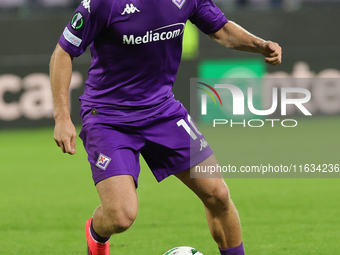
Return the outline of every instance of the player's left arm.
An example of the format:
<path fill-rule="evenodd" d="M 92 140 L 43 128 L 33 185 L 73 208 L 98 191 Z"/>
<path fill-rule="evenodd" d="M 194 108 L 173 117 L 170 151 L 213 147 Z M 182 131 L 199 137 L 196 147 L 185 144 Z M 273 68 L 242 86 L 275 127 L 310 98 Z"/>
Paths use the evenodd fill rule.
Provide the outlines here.
<path fill-rule="evenodd" d="M 281 63 L 282 59 L 282 49 L 278 43 L 270 41 L 266 41 L 252 34 L 240 26 L 233 22 L 229 21 L 218 31 L 214 33 L 209 35 L 213 39 L 222 45 L 228 48 L 243 51 L 258 53 L 262 54 L 265 58 L 265 61 L 269 64 L 273 65 L 277 65 Z"/>

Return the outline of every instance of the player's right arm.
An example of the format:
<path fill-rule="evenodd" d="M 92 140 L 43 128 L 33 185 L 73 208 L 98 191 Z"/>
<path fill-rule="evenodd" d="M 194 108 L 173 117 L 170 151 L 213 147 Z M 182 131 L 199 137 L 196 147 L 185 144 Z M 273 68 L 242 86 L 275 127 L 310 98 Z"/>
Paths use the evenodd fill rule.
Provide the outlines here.
<path fill-rule="evenodd" d="M 72 72 L 72 65 L 73 57 L 68 53 L 61 48 L 59 44 L 55 48 L 50 61 L 50 72 L 51 86 L 53 98 L 54 110 L 55 127 L 54 132 L 54 139 L 59 147 L 60 147 L 64 153 L 68 153 L 72 155 L 76 153 L 76 139 L 77 135 L 75 127 L 72 121 L 70 116 L 69 105 L 69 89 L 71 80 Z"/>
<path fill-rule="evenodd" d="M 72 63 L 73 57 L 77 57 L 84 53 L 86 49 L 94 40 L 101 31 L 108 25 L 107 21 L 111 11 L 111 1 L 98 0 L 96 1 L 85 1 L 81 2 L 70 21 L 65 28 L 52 55 L 50 63 L 50 73 L 54 107 L 54 115 L 55 123 L 54 138 L 57 144 L 61 148 L 64 153 L 75 154 L 76 150 L 76 131 L 71 119 L 69 109 L 69 89 L 72 73 Z"/>

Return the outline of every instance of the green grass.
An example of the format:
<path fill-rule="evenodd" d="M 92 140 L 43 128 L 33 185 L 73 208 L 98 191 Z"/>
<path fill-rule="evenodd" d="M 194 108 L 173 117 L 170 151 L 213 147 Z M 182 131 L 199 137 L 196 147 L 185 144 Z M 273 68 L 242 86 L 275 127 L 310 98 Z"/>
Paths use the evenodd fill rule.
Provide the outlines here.
<path fill-rule="evenodd" d="M 85 254 L 86 250 L 83 228 L 85 222 L 99 203 L 95 188 L 92 182 L 90 168 L 80 140 L 78 140 L 77 155 L 71 156 L 62 154 L 52 138 L 53 129 L 4 131 L 0 131 L 0 181 L 0 254 L 12 255 L 69 254 Z M 339 254 L 340 218 L 340 178 L 232 178 L 227 180 L 234 201 L 241 216 L 244 242 L 247 254 L 273 255 L 277 254 L 302 255 L 322 254 L 333 255 Z M 206 255 L 218 255 L 216 245 L 210 236 L 201 202 L 175 178 L 169 178 L 158 184 L 143 162 L 138 192 L 140 209 L 137 220 L 130 230 L 111 239 L 112 254 L 125 254 L 160 255 L 172 247 L 182 245 L 194 246 Z M 220 161 L 237 165 L 243 164 L 248 165 L 262 163 L 283 164 L 296 163 L 339 163 L 339 119 L 324 118 L 312 120 L 303 120 L 297 129 L 274 128 L 252 129 L 248 128 L 222 129 L 203 128 L 206 137 L 215 151 Z"/>

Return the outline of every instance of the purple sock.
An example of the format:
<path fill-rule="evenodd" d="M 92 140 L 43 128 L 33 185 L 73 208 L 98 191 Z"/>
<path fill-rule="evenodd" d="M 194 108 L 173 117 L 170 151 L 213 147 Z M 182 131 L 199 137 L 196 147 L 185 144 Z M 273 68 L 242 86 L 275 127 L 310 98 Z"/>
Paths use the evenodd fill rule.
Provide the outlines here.
<path fill-rule="evenodd" d="M 92 223 L 91 221 L 90 232 L 92 237 L 95 241 L 99 243 L 103 243 L 103 244 L 107 242 L 110 238 L 111 237 L 103 237 L 97 234 L 94 230 L 92 224 Z"/>
<path fill-rule="evenodd" d="M 243 255 L 245 254 L 244 251 L 243 243 L 241 243 L 241 245 L 236 247 L 225 249 L 219 249 L 221 254 L 222 255 Z"/>

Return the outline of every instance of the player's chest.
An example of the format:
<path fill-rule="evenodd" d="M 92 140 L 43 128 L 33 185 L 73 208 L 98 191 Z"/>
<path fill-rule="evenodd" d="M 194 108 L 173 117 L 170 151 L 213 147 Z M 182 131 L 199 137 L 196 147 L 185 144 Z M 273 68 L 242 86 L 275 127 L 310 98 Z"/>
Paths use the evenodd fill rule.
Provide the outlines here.
<path fill-rule="evenodd" d="M 172 28 L 176 29 L 185 29 L 181 27 L 188 19 L 193 9 L 193 0 L 122 0 L 117 3 L 115 9 L 117 13 L 113 17 L 111 28 L 115 33 L 122 34 L 143 34 L 148 31 L 154 31 L 155 29 L 172 30 Z"/>

